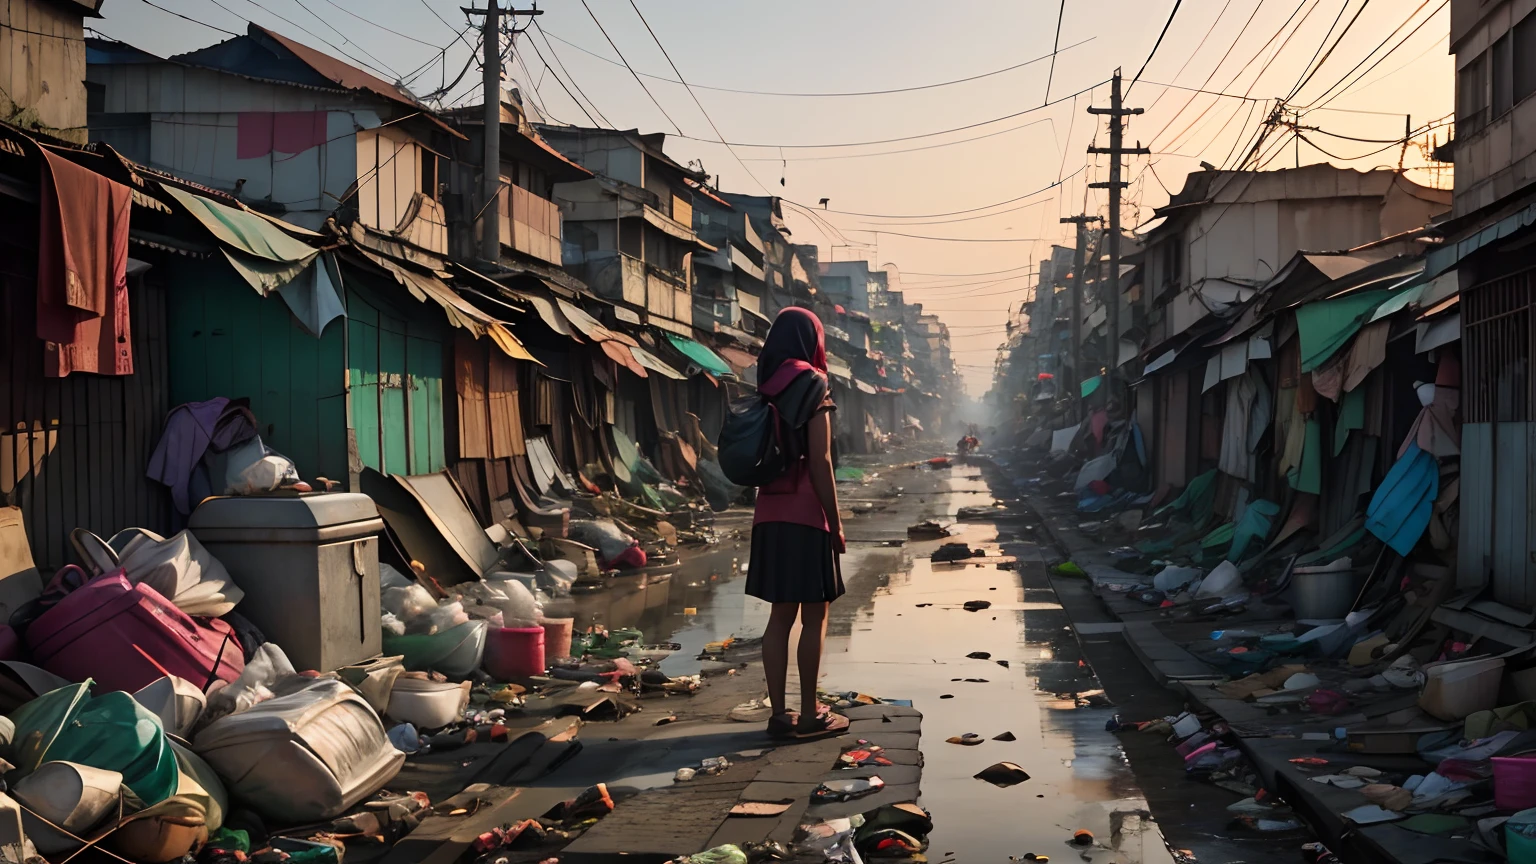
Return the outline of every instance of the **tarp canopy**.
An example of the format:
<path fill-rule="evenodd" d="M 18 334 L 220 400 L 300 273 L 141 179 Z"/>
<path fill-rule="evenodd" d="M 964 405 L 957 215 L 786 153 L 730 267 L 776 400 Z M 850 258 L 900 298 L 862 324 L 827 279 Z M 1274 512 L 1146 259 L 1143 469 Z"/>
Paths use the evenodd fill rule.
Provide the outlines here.
<path fill-rule="evenodd" d="M 1085 398 L 1091 395 L 1098 390 L 1102 380 L 1102 376 L 1094 376 L 1083 381 L 1080 386 L 1081 396 Z"/>
<path fill-rule="evenodd" d="M 879 391 L 875 385 L 870 384 L 858 379 L 854 379 L 854 386 L 860 391 L 869 395 L 877 395 Z"/>
<path fill-rule="evenodd" d="M 729 365 L 708 347 L 691 339 L 672 333 L 664 334 L 673 347 L 689 359 L 692 363 L 705 372 L 717 376 L 730 376 L 734 374 Z"/>
<path fill-rule="evenodd" d="M 852 368 L 844 359 L 828 353 L 827 357 L 828 367 L 828 371 L 831 376 L 843 381 L 846 383 L 851 382 L 853 374 Z"/>
<path fill-rule="evenodd" d="M 631 337 L 626 334 L 611 330 L 603 325 L 584 310 L 574 304 L 559 298 L 557 303 L 561 312 L 570 324 L 594 342 L 616 341 L 630 347 L 635 347 L 639 344 Z"/>
<path fill-rule="evenodd" d="M 1344 346 L 1377 308 L 1391 296 L 1389 291 L 1367 291 L 1303 305 L 1296 309 L 1296 318 L 1300 337 L 1301 357 L 1300 371 L 1306 373 L 1318 368 Z"/>
<path fill-rule="evenodd" d="M 746 351 L 728 346 L 723 346 L 716 349 L 717 353 L 730 364 L 737 375 L 743 380 L 747 380 L 749 371 L 756 366 L 757 357 Z"/>
<path fill-rule="evenodd" d="M 656 372 L 667 378 L 675 380 L 684 380 L 688 377 L 643 348 L 636 346 L 629 349 L 634 358 L 645 368 Z"/>
<path fill-rule="evenodd" d="M 436 276 L 406 267 L 382 255 L 358 247 L 358 251 L 370 261 L 393 275 L 419 301 L 431 300 L 439 305 L 452 325 L 466 329 L 477 338 L 488 335 L 503 352 L 514 359 L 538 362 L 514 336 L 494 318 L 471 304 Z"/>

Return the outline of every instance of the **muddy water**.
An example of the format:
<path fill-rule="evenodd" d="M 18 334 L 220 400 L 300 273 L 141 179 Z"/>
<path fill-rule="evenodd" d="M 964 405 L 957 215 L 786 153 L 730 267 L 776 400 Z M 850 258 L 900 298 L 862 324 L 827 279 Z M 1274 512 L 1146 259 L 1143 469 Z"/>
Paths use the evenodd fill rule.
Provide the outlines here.
<path fill-rule="evenodd" d="M 1003 862 L 1026 853 L 1105 864 L 1159 864 L 1176 860 L 1167 849 L 1117 740 L 1103 726 L 1115 711 L 1085 701 L 1099 690 L 1090 670 L 1079 664 L 1077 641 L 1052 591 L 1022 588 L 1019 573 L 985 565 L 934 564 L 928 557 L 941 542 L 904 543 L 906 526 L 927 517 L 949 523 L 959 507 L 990 504 L 993 500 L 976 468 L 962 466 L 951 469 L 887 469 L 867 485 L 839 487 L 844 507 L 865 501 L 878 509 L 847 519 L 850 553 L 842 561 L 849 594 L 833 605 L 821 686 L 834 691 L 854 690 L 912 701 L 923 714 L 923 801 L 937 823 L 928 860 Z M 639 626 L 651 641 L 677 641 L 685 647 L 662 665 L 672 675 L 696 671 L 695 655 L 704 644 L 730 635 L 758 636 L 767 620 L 767 605 L 744 595 L 747 524 L 737 540 L 723 522 L 726 540 L 661 581 L 632 578 L 599 595 L 576 599 L 566 611 L 584 625 Z M 973 778 L 976 773 L 999 760 L 1018 763 L 1032 779 L 1005 790 Z M 997 525 L 964 522 L 956 539 L 996 552 Z M 974 731 L 989 740 L 975 748 L 946 743 L 946 737 Z M 1085 849 L 1067 844 L 1074 829 L 1091 830 L 1097 843 Z M 966 600 L 988 600 L 992 608 L 973 614 L 960 608 Z M 1005 731 L 1017 737 L 1012 743 L 990 740 Z M 967 659 L 967 653 L 989 652 L 988 660 Z"/>

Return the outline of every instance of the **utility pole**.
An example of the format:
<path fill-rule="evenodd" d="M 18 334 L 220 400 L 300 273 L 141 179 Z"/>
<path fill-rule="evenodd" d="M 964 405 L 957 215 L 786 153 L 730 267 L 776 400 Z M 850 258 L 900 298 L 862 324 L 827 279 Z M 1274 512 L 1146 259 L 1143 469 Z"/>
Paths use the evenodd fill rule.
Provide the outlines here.
<path fill-rule="evenodd" d="M 1109 288 L 1106 302 L 1109 324 L 1109 333 L 1107 357 L 1108 382 L 1112 383 L 1115 379 L 1118 367 L 1120 327 L 1119 314 L 1121 299 L 1119 281 L 1120 272 L 1121 206 L 1122 191 L 1130 184 L 1122 180 L 1122 160 L 1125 155 L 1148 155 L 1150 150 L 1139 145 L 1129 148 L 1123 146 L 1123 116 L 1143 114 L 1142 108 L 1127 109 L 1123 106 L 1121 70 L 1117 68 L 1112 78 L 1111 107 L 1107 109 L 1089 107 L 1088 112 L 1095 115 L 1103 114 L 1110 117 L 1110 146 L 1106 148 L 1089 147 L 1089 154 L 1106 154 L 1112 156 L 1108 182 L 1089 184 L 1094 188 L 1107 188 L 1109 192 Z"/>
<path fill-rule="evenodd" d="M 486 9 L 460 7 L 467 15 L 483 15 L 483 57 L 484 135 L 481 223 L 481 256 L 492 263 L 499 261 L 500 253 L 499 235 L 500 219 L 496 201 L 500 191 L 500 138 L 502 57 L 500 46 L 501 15 L 534 17 L 543 14 L 536 6 L 529 10 L 508 9 L 504 14 L 498 5 L 499 0 L 488 0 Z"/>
<path fill-rule="evenodd" d="M 1100 216 L 1083 214 L 1059 219 L 1062 224 L 1076 224 L 1076 235 L 1071 282 L 1071 330 L 1072 380 L 1068 382 L 1069 394 L 1078 406 L 1077 415 L 1080 422 L 1083 418 L 1082 402 L 1080 387 L 1083 380 L 1082 359 L 1082 311 L 1081 307 L 1084 278 L 1087 238 L 1086 223 L 1103 221 Z"/>

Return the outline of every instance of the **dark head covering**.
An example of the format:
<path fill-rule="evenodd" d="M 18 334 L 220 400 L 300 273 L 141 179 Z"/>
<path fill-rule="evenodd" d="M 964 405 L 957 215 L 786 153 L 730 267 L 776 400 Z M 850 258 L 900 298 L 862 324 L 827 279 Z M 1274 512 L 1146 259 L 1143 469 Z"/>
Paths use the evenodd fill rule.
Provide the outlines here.
<path fill-rule="evenodd" d="M 804 361 L 824 374 L 828 369 L 822 323 L 812 312 L 800 307 L 787 307 L 777 315 L 758 358 L 758 386 L 764 387 L 783 363 L 793 360 Z"/>

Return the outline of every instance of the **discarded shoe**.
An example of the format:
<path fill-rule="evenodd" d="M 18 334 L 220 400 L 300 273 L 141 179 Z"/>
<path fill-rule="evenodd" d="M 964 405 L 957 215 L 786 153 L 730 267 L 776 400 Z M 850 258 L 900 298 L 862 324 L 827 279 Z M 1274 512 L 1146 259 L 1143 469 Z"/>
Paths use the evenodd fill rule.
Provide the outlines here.
<path fill-rule="evenodd" d="M 988 609 L 991 605 L 990 601 L 982 600 L 972 600 L 964 603 L 963 608 L 967 611 L 974 612 Z"/>
<path fill-rule="evenodd" d="M 1027 781 L 1031 778 L 1021 767 L 1014 763 L 1008 762 L 998 762 L 974 776 L 978 779 L 983 780 L 1001 788 L 1008 788 Z"/>
<path fill-rule="evenodd" d="M 606 784 L 600 783 L 589 788 L 576 797 L 556 805 L 544 814 L 544 818 L 556 821 L 563 824 L 571 824 L 589 820 L 600 819 L 612 812 L 615 805 L 608 791 Z"/>
<path fill-rule="evenodd" d="M 978 733 L 966 733 L 965 734 L 948 738 L 946 743 L 956 744 L 966 746 L 974 746 L 982 744 L 984 740 Z"/>

